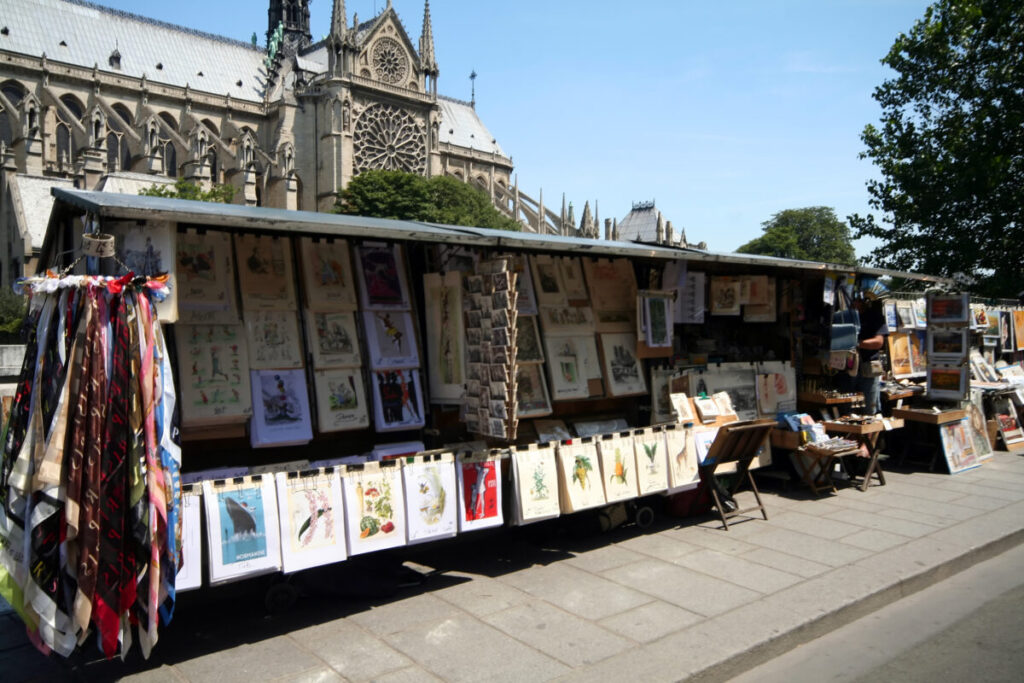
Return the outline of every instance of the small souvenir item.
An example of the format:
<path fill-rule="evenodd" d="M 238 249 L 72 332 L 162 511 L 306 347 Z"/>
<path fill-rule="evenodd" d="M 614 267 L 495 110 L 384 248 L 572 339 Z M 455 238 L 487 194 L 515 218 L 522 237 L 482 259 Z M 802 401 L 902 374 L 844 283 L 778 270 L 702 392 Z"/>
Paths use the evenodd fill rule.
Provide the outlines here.
<path fill-rule="evenodd" d="M 202 483 L 207 525 L 209 576 L 211 585 L 258 574 L 276 571 L 281 568 L 281 556 L 277 505 L 274 478 L 269 476 L 255 475 L 227 480 L 207 480 Z"/>

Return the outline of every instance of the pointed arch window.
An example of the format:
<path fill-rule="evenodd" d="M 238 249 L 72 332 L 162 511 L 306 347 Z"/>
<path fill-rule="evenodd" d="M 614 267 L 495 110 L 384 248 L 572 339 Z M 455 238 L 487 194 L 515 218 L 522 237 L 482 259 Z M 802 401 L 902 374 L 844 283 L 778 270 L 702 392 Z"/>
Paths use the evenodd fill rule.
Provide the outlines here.
<path fill-rule="evenodd" d="M 56 142 L 56 161 L 59 170 L 66 172 L 70 171 L 75 160 L 75 154 L 71 124 L 68 119 L 68 113 L 80 122 L 83 115 L 83 108 L 80 102 L 73 95 L 63 95 L 59 98 L 65 108 L 57 107 Z"/>
<path fill-rule="evenodd" d="M 220 183 L 218 159 L 217 153 L 215 148 L 211 147 L 206 155 L 209 160 L 210 168 L 210 178 L 212 183 L 218 184 Z"/>
<path fill-rule="evenodd" d="M 9 146 L 13 144 L 13 130 L 12 119 L 18 115 L 18 111 L 6 111 L 4 107 L 0 104 L 0 141 L 5 146 Z M 20 85 L 15 82 L 10 82 L 2 85 L 0 89 L 10 104 L 15 107 L 19 105 L 23 97 L 23 91 Z"/>

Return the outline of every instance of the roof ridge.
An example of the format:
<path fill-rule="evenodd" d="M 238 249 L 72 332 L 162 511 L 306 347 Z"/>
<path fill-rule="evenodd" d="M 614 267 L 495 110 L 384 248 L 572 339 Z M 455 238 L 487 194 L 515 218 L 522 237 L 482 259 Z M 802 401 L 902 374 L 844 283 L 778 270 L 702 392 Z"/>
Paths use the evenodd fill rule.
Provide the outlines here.
<path fill-rule="evenodd" d="M 472 107 L 474 106 L 471 102 L 463 100 L 453 97 L 441 94 L 438 94 L 437 97 L 440 101 L 442 99 L 467 106 Z"/>
<path fill-rule="evenodd" d="M 245 41 L 234 39 L 155 19 L 126 11 L 103 6 L 87 0 L 61 0 L 65 3 L 85 7 L 123 18 L 139 21 L 155 26 L 174 30 L 194 36 L 213 40 L 238 47 L 242 47 L 259 52 L 264 52 L 263 48 Z"/>

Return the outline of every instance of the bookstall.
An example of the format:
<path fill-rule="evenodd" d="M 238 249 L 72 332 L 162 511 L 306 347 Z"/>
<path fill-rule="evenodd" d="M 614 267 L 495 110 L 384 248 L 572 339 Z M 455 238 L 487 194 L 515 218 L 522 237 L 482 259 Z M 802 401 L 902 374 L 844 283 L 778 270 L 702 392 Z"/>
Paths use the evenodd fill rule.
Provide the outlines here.
<path fill-rule="evenodd" d="M 31 340 L 0 463 L 3 508 L 0 525 L 0 591 L 15 606 L 39 644 L 66 655 L 96 632 L 107 657 L 130 648 L 135 632 L 146 655 L 172 614 L 175 592 L 275 572 L 294 572 L 354 556 L 667 495 L 697 486 L 709 451 L 714 472 L 750 481 L 747 470 L 772 462 L 770 419 L 824 437 L 818 418 L 837 417 L 830 408 L 862 399 L 831 387 L 829 343 L 836 287 L 841 278 L 884 275 L 883 271 L 668 247 L 70 190 L 54 190 L 55 202 L 40 261 L 46 267 L 23 285 L 32 295 Z M 69 488 L 80 466 L 79 439 L 97 443 L 99 464 L 87 453 L 87 479 Z M 96 339 L 112 352 L 84 357 Z M 76 535 L 58 533 L 62 525 L 84 530 Z M 735 428 L 759 420 L 756 431 Z"/>

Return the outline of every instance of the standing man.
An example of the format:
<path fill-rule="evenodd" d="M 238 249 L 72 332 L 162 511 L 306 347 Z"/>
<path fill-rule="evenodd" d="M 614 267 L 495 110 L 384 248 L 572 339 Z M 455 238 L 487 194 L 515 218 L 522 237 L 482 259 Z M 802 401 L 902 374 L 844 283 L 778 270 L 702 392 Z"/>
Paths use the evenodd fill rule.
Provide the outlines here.
<path fill-rule="evenodd" d="M 865 414 L 874 415 L 880 412 L 880 377 L 884 372 L 880 358 L 880 352 L 885 344 L 885 338 L 889 333 L 881 299 L 865 292 L 866 288 L 862 282 L 862 288 L 855 296 L 853 307 L 859 312 L 860 326 L 857 348 L 859 359 L 858 376 L 853 378 L 854 391 L 863 393 L 865 400 Z"/>

